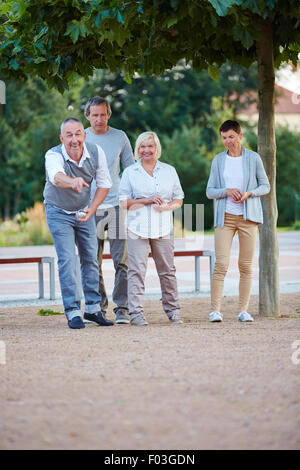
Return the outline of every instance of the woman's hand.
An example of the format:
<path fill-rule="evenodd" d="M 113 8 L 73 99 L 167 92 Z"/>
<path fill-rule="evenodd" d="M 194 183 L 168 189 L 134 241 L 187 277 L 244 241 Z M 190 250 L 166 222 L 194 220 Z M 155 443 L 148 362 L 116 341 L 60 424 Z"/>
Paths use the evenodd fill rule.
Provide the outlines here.
<path fill-rule="evenodd" d="M 163 198 L 158 195 L 155 195 L 149 198 L 147 198 L 149 202 L 149 204 L 157 205 L 161 206 L 165 204 L 166 204 Z"/>
<path fill-rule="evenodd" d="M 176 199 L 168 203 L 164 203 L 160 205 L 154 204 L 153 206 L 155 210 L 160 212 L 165 211 L 172 211 L 177 209 L 181 207 L 183 202 L 182 199 Z"/>
<path fill-rule="evenodd" d="M 171 207 L 166 203 L 162 203 L 164 204 L 153 204 L 153 208 L 157 211 L 162 212 L 162 211 L 171 210 Z"/>
<path fill-rule="evenodd" d="M 251 197 L 252 193 L 251 191 L 246 191 L 243 195 L 242 193 L 242 198 L 241 196 L 240 200 L 233 200 L 234 203 L 242 203 L 247 199 L 250 197 Z"/>
<path fill-rule="evenodd" d="M 241 189 L 235 188 L 230 188 L 226 189 L 226 195 L 227 197 L 231 197 L 233 200 L 233 202 L 240 202 L 241 197 L 242 199 L 243 193 L 239 190 Z"/>

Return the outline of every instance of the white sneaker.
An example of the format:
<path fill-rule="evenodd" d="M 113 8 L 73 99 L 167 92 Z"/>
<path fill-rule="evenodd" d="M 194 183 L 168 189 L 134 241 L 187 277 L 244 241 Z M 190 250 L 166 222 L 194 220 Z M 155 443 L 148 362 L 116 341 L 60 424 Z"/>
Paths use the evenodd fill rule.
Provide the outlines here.
<path fill-rule="evenodd" d="M 223 321 L 223 317 L 222 313 L 221 313 L 217 311 L 213 311 L 215 312 L 211 312 L 209 317 L 209 321 L 212 322 L 221 322 Z"/>
<path fill-rule="evenodd" d="M 148 323 L 145 318 L 143 314 L 135 314 L 130 316 L 130 324 L 136 326 L 143 326 L 148 325 Z"/>
<path fill-rule="evenodd" d="M 241 322 L 253 322 L 254 320 L 252 316 L 247 312 L 243 311 L 242 313 L 241 311 L 238 317 L 238 320 Z"/>
<path fill-rule="evenodd" d="M 178 312 L 174 312 L 172 316 L 169 317 L 170 322 L 176 324 L 182 324 L 183 322 L 183 321 L 180 316 Z"/>

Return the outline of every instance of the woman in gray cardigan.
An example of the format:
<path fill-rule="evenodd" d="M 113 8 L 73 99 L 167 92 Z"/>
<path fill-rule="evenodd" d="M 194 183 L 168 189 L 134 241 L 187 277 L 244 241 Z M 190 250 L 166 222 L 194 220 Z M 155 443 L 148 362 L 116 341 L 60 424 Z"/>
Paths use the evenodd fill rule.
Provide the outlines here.
<path fill-rule="evenodd" d="M 241 145 L 242 135 L 241 127 L 237 121 L 228 120 L 221 125 L 220 132 L 223 143 L 226 148 L 224 152 L 217 154 L 212 163 L 211 170 L 206 192 L 208 198 L 216 200 L 214 216 L 215 238 L 215 249 L 216 259 L 212 282 L 211 295 L 211 305 L 210 322 L 219 322 L 224 319 L 220 310 L 225 276 L 229 265 L 231 247 L 233 238 L 237 231 L 239 239 L 239 257 L 238 264 L 240 273 L 239 294 L 239 311 L 238 320 L 244 322 L 253 321 L 253 317 L 247 312 L 250 297 L 252 281 L 252 264 L 254 256 L 258 224 L 263 223 L 263 217 L 260 197 L 270 192 L 270 185 L 260 157 L 257 153 L 245 148 Z"/>

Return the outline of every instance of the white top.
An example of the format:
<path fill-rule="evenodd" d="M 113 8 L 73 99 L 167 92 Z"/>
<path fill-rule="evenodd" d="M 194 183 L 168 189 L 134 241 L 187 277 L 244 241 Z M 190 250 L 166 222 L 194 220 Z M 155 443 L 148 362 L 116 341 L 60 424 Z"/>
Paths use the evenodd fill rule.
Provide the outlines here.
<path fill-rule="evenodd" d="M 226 188 L 239 188 L 243 193 L 243 177 L 242 156 L 238 157 L 232 157 L 226 154 L 226 158 L 223 177 L 224 177 Z M 226 197 L 226 207 L 225 212 L 235 215 L 243 215 L 244 212 L 243 203 L 234 203 L 232 197 Z"/>
<path fill-rule="evenodd" d="M 64 160 L 61 154 L 50 149 L 46 152 L 45 159 L 46 170 L 50 181 L 55 186 L 55 180 L 54 182 L 55 175 L 59 172 L 66 174 L 64 168 Z M 111 188 L 112 184 L 106 160 L 105 154 L 101 147 L 97 146 L 98 150 L 98 167 L 96 171 L 96 184 L 97 188 Z M 83 155 L 78 163 L 71 159 L 66 150 L 64 144 L 62 144 L 62 152 L 66 160 L 70 160 L 76 165 L 80 168 L 83 164 L 86 158 L 90 158 L 90 155 L 84 143 Z"/>
<path fill-rule="evenodd" d="M 140 160 L 138 162 L 124 170 L 120 183 L 119 194 L 119 200 L 122 201 L 129 199 L 147 198 L 156 195 L 162 197 L 167 204 L 176 199 L 184 199 L 184 194 L 175 168 L 168 164 L 157 161 L 156 165 L 153 171 L 153 176 L 150 176 L 143 168 Z M 173 230 L 173 215 L 171 210 L 160 212 L 156 211 L 151 204 L 135 209 L 131 209 L 127 211 L 125 222 L 128 229 L 135 234 L 143 238 L 157 238 L 168 235 Z"/>

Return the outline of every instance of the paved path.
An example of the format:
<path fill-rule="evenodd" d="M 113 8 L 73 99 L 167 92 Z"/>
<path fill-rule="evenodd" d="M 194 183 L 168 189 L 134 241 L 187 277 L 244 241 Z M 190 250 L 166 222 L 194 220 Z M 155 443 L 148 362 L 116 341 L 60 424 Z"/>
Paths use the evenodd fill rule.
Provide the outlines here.
<path fill-rule="evenodd" d="M 37 265 L 33 264 L 23 265 L 0 265 L 0 307 L 24 304 L 46 304 L 48 300 L 38 301 L 38 280 Z M 300 292 L 300 232 L 282 232 L 278 234 L 279 250 L 279 276 L 281 293 L 287 293 Z M 177 257 L 175 260 L 180 297 L 195 296 L 208 297 L 210 292 L 209 275 L 209 262 L 207 257 L 203 258 L 200 263 L 201 291 L 196 294 L 194 290 L 194 258 L 183 258 Z M 9 247 L 0 249 L 0 257 L 37 256 L 56 256 L 54 246 L 34 246 L 32 247 Z M 225 280 L 224 295 L 237 295 L 237 284 L 239 275 L 237 263 L 238 257 L 238 240 L 235 236 L 232 248 L 232 255 L 228 273 Z M 184 250 L 199 249 L 213 249 L 213 235 L 204 235 L 206 236 L 181 239 L 175 241 L 176 249 Z M 159 282 L 153 260 L 149 259 L 146 281 L 146 298 L 159 298 L 160 294 Z M 107 291 L 111 295 L 114 277 L 113 265 L 111 260 L 104 260 L 104 272 Z M 258 278 L 259 274 L 258 263 L 259 240 L 257 240 L 256 254 L 254 264 L 253 294 L 258 294 Z M 49 300 L 49 275 L 47 264 L 45 268 L 45 295 Z M 56 272 L 56 286 L 57 304 L 61 303 L 60 292 L 57 271 Z M 104 251 L 109 252 L 107 244 Z M 54 304 L 53 300 L 47 303 Z"/>

